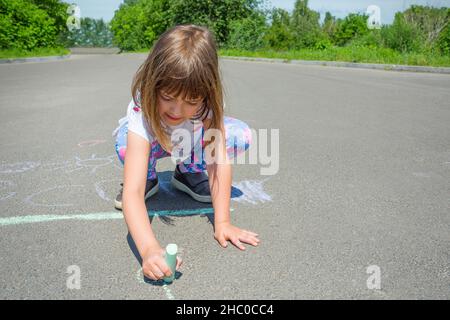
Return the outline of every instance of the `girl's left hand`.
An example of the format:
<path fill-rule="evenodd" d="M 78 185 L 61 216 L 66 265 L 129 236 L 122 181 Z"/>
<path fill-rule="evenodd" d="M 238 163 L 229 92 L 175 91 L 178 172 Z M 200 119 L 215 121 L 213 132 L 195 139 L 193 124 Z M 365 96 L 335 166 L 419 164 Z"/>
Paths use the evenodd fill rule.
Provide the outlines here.
<path fill-rule="evenodd" d="M 242 243 L 242 242 L 250 244 L 254 246 L 258 245 L 260 241 L 258 238 L 258 234 L 247 230 L 241 229 L 235 226 L 228 222 L 219 223 L 215 226 L 215 230 L 214 237 L 219 243 L 222 247 L 226 248 L 228 244 L 228 240 L 232 242 L 235 246 L 242 250 L 245 250 L 245 248 Z"/>

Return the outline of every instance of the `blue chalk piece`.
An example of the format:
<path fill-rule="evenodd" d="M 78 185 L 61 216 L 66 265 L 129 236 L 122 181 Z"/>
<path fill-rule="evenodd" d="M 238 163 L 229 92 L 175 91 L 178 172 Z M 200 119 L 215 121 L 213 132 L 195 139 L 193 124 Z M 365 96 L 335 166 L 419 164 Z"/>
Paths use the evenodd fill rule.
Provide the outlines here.
<path fill-rule="evenodd" d="M 178 248 L 176 244 L 168 244 L 166 248 L 165 257 L 166 262 L 170 269 L 171 269 L 172 275 L 169 277 L 165 277 L 163 278 L 164 282 L 169 283 L 173 282 L 174 278 L 175 280 L 176 266 Z"/>

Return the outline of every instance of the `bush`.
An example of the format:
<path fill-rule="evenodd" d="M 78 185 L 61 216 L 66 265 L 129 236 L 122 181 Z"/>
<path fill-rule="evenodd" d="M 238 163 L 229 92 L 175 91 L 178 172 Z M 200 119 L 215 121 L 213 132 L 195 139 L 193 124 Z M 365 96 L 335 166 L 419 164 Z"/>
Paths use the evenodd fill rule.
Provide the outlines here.
<path fill-rule="evenodd" d="M 368 15 L 355 14 L 351 13 L 343 20 L 338 22 L 337 30 L 334 36 L 334 40 L 336 44 L 341 45 L 341 46 L 346 44 L 352 40 L 356 38 L 362 37 L 368 34 L 369 30 L 367 24 Z"/>
<path fill-rule="evenodd" d="M 5 49 L 12 49 L 31 50 L 35 48 L 56 46 L 57 42 L 58 28 L 55 24 L 55 19 L 49 16 L 45 10 L 41 9 L 32 2 L 24 0 L 0 0 L 0 48 Z"/>
<path fill-rule="evenodd" d="M 423 36 L 419 29 L 413 24 L 408 24 L 404 17 L 403 13 L 397 13 L 395 16 L 394 22 L 392 25 L 383 27 L 381 30 L 383 39 L 385 46 L 401 52 L 421 51 L 424 41 Z"/>
<path fill-rule="evenodd" d="M 203 25 L 209 28 L 214 35 L 219 48 L 227 45 L 230 36 L 232 21 L 240 21 L 248 26 L 251 22 L 241 20 L 259 17 L 258 10 L 263 0 L 218 0 L 214 1 L 208 0 L 171 0 L 171 10 L 173 16 L 172 25 L 190 23 Z M 236 23 L 233 28 L 237 28 Z M 259 25 L 260 21 L 255 23 Z"/>
<path fill-rule="evenodd" d="M 442 54 L 450 55 L 450 24 L 449 24 L 441 32 L 437 41 L 436 46 Z"/>
<path fill-rule="evenodd" d="M 260 49 L 265 46 L 264 38 L 268 28 L 267 27 L 264 15 L 259 14 L 255 14 L 250 17 L 239 20 L 233 21 L 230 24 L 230 32 L 227 47 L 232 48 L 246 50 L 255 50 Z"/>
<path fill-rule="evenodd" d="M 315 43 L 314 48 L 320 50 L 324 50 L 329 49 L 333 47 L 333 43 L 328 38 L 324 37 L 325 38 L 320 39 Z"/>
<path fill-rule="evenodd" d="M 111 23 L 111 29 L 114 35 L 113 39 L 113 43 L 123 50 L 137 50 L 151 47 L 152 41 L 153 39 L 148 40 L 148 32 L 149 24 L 147 23 L 148 17 L 144 16 L 145 9 L 143 1 L 138 1 L 137 3 L 129 4 L 125 3 L 120 6 L 119 10 L 116 11 Z"/>
<path fill-rule="evenodd" d="M 290 23 L 290 18 L 289 14 L 286 10 L 279 8 L 273 8 L 269 15 L 271 22 L 271 24 L 266 33 L 264 37 L 264 42 L 267 47 L 277 50 L 287 50 L 294 46 L 294 35 L 291 30 Z"/>
<path fill-rule="evenodd" d="M 313 47 L 316 43 L 322 39 L 322 33 L 319 22 L 320 15 L 319 13 L 308 8 L 308 0 L 297 0 L 295 4 L 291 19 L 291 26 L 292 30 L 295 40 L 294 49 L 309 48 Z"/>
<path fill-rule="evenodd" d="M 423 42 L 422 46 L 428 50 L 433 48 L 438 40 L 440 34 L 444 28 L 448 25 L 450 18 L 450 8 L 438 8 L 434 7 L 413 5 L 403 13 L 403 16 L 407 23 L 407 24 L 411 25 L 421 33 L 421 39 Z"/>
<path fill-rule="evenodd" d="M 28 0 L 35 4 L 39 8 L 43 10 L 53 19 L 54 19 L 55 25 L 59 33 L 64 32 L 67 28 L 66 24 L 68 16 L 67 10 L 69 6 L 69 4 L 60 0 Z"/>
<path fill-rule="evenodd" d="M 222 0 L 218 1 L 204 0 L 134 0 L 124 2 L 116 12 L 111 22 L 111 27 L 114 34 L 114 43 L 124 50 L 137 50 L 151 47 L 154 41 L 165 31 L 174 25 L 187 24 L 195 24 L 208 27 L 214 35 L 219 46 L 225 46 L 229 38 L 232 21 L 240 21 L 232 25 L 234 29 L 246 29 L 246 36 L 248 36 L 252 25 L 260 26 L 260 21 L 251 22 L 249 16 L 258 17 L 257 10 L 261 0 Z"/>
<path fill-rule="evenodd" d="M 368 31 L 368 33 L 364 35 L 359 37 L 356 37 L 349 43 L 353 46 L 363 47 L 376 48 L 380 48 L 384 46 L 384 43 L 382 35 L 381 30 L 377 29 L 373 29 Z"/>

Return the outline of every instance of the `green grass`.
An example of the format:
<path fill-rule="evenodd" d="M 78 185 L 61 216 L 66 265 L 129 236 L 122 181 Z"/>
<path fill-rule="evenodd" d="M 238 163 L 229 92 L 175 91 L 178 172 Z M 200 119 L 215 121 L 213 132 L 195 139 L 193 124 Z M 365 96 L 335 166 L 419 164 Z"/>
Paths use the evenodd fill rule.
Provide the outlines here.
<path fill-rule="evenodd" d="M 129 50 L 125 50 L 120 53 L 149 53 L 151 49 L 152 48 L 143 48 L 145 49 Z"/>
<path fill-rule="evenodd" d="M 70 53 L 70 50 L 65 48 L 40 48 L 28 51 L 17 49 L 0 49 L 0 59 L 26 58 L 31 57 L 57 56 L 66 55 Z"/>
<path fill-rule="evenodd" d="M 288 60 L 308 60 L 333 61 L 388 64 L 443 67 L 450 67 L 450 56 L 446 56 L 429 53 L 402 53 L 386 48 L 353 47 L 334 47 L 322 50 L 314 49 L 308 49 L 284 51 L 266 50 L 252 51 L 248 51 L 232 49 L 223 49 L 219 50 L 219 56 L 242 56 L 249 57 L 276 58 Z"/>
<path fill-rule="evenodd" d="M 309 60 L 372 63 L 423 66 L 450 67 L 450 56 L 441 55 L 430 53 L 400 53 L 391 49 L 385 48 L 347 46 L 349 47 L 333 47 L 322 50 L 314 49 L 308 49 L 284 51 L 268 50 L 249 51 L 234 49 L 219 49 L 219 56 L 261 57 L 262 58 L 275 58 L 289 60 Z M 0 59 L 52 56 L 59 56 L 69 54 L 71 50 L 64 48 L 40 48 L 35 50 L 27 51 L 15 49 L 0 50 Z M 135 53 L 148 53 L 151 49 L 140 49 L 142 50 L 128 51 Z"/>

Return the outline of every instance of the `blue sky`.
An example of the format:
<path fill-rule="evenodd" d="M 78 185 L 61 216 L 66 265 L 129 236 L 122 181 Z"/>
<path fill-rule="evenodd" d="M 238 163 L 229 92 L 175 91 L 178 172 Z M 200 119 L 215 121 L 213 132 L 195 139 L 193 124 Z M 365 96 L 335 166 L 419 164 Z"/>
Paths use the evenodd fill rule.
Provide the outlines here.
<path fill-rule="evenodd" d="M 336 17 L 342 18 L 353 12 L 360 12 L 364 13 L 369 5 L 376 5 L 380 7 L 381 17 L 381 23 L 391 23 L 394 18 L 395 12 L 402 11 L 410 6 L 414 4 L 427 5 L 441 7 L 450 7 L 450 0 L 309 0 L 309 7 L 314 10 L 320 12 L 322 19 L 327 11 L 329 11 Z M 271 0 L 272 6 L 283 8 L 289 11 L 293 9 L 296 0 Z"/>
<path fill-rule="evenodd" d="M 450 7 L 450 0 L 309 0 L 309 7 L 316 11 L 320 12 L 322 17 L 328 10 L 335 16 L 340 17 L 344 17 L 352 12 L 365 12 L 369 5 L 379 5 L 381 12 L 381 17 L 382 23 L 391 23 L 393 19 L 395 12 L 403 10 L 413 4 L 430 5 L 439 7 L 443 6 Z M 80 8 L 82 17 L 102 18 L 108 22 L 113 16 L 115 11 L 123 1 L 121 0 L 74 0 L 72 1 L 64 1 L 70 3 L 76 3 Z M 283 8 L 289 11 L 293 10 L 295 0 L 268 0 L 271 6 Z"/>

